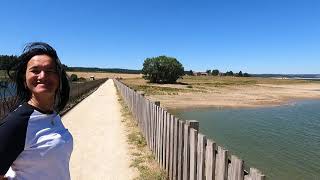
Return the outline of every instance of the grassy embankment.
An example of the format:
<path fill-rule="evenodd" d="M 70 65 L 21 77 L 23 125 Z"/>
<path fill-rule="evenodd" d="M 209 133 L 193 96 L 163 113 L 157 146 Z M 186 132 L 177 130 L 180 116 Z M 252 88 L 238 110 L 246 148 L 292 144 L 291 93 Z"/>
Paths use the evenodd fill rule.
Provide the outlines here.
<path fill-rule="evenodd" d="M 121 97 L 118 100 L 121 105 L 121 111 L 123 119 L 122 122 L 125 125 L 127 137 L 127 141 L 130 147 L 131 160 L 131 164 L 130 166 L 138 170 L 139 174 L 135 179 L 140 180 L 166 180 L 166 173 L 162 170 L 161 170 L 152 153 L 149 149 L 144 138 L 141 133 L 136 122 L 133 117 L 127 106 Z M 119 91 L 117 96 L 120 97 Z"/>

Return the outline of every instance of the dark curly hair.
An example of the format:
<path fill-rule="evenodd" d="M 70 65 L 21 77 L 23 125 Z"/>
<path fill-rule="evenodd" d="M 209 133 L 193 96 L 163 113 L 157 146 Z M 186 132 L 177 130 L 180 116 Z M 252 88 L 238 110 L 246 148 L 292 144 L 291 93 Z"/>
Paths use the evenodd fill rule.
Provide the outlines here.
<path fill-rule="evenodd" d="M 69 95 L 70 89 L 69 81 L 66 73 L 64 69 L 54 48 L 48 44 L 43 42 L 33 42 L 27 44 L 24 49 L 22 54 L 19 57 L 18 63 L 11 67 L 7 72 L 9 76 L 16 84 L 16 90 L 18 98 L 17 105 L 21 104 L 30 100 L 31 96 L 31 92 L 25 85 L 25 81 L 26 81 L 25 77 L 28 61 L 33 57 L 37 55 L 46 55 L 52 58 L 56 65 L 56 70 L 58 74 L 59 78 L 59 87 L 55 95 L 55 99 L 54 108 L 55 111 L 59 112 L 64 109 L 69 99 Z"/>

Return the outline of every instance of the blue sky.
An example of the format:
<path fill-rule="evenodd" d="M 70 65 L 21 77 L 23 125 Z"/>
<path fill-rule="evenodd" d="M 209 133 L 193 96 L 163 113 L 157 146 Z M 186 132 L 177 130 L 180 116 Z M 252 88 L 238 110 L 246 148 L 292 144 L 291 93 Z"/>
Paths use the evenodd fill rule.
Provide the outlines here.
<path fill-rule="evenodd" d="M 0 54 L 20 54 L 25 44 L 32 41 L 44 41 L 52 45 L 57 51 L 63 63 L 69 66 L 140 69 L 145 58 L 163 55 L 175 57 L 183 64 L 186 70 L 204 71 L 208 69 L 218 69 L 225 72 L 231 70 L 235 72 L 241 71 L 252 73 L 320 73 L 320 0 L 314 0 L 196 0 L 139 0 L 115 1 L 79 0 L 75 1 L 65 0 L 31 0 L 27 1 L 7 0 L 0 0 Z"/>

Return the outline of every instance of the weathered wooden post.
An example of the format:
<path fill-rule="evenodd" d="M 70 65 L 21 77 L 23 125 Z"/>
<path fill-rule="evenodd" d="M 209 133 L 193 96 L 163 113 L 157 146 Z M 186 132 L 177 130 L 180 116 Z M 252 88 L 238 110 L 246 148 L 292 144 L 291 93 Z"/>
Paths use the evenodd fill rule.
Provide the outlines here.
<path fill-rule="evenodd" d="M 215 151 L 216 147 L 216 143 L 213 141 L 209 139 L 207 141 L 206 149 L 206 153 L 205 166 L 206 180 L 215 180 L 215 173 L 216 159 L 216 155 Z"/>
<path fill-rule="evenodd" d="M 195 120 L 186 120 L 186 125 L 187 123 L 190 127 L 191 128 L 192 128 L 198 131 L 199 129 L 199 121 Z"/>
<path fill-rule="evenodd" d="M 261 173 L 262 172 L 255 168 L 250 168 L 250 172 L 251 180 L 265 180 L 266 178 L 266 176 L 265 175 Z"/>
<path fill-rule="evenodd" d="M 218 146 L 218 152 L 216 156 L 216 180 L 224 180 L 228 179 L 228 151 L 223 148 L 220 146 Z"/>
<path fill-rule="evenodd" d="M 206 136 L 200 133 L 198 133 L 198 137 L 197 152 L 197 179 L 200 180 L 204 180 L 205 178 L 205 165 L 206 149 L 206 145 L 207 141 Z"/>
<path fill-rule="evenodd" d="M 189 134 L 190 147 L 189 151 L 190 169 L 189 176 L 190 180 L 195 180 L 197 177 L 197 145 L 199 125 L 199 122 L 195 120 L 187 120 L 186 122 L 191 128 Z"/>
<path fill-rule="evenodd" d="M 160 106 L 160 101 L 155 101 L 155 103 L 154 101 L 155 105 Z"/>

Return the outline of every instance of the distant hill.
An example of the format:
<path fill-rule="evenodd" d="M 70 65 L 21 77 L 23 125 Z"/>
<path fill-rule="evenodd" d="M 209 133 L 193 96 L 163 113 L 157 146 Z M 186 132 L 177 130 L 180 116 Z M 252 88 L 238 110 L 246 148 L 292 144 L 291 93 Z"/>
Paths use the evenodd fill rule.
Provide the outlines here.
<path fill-rule="evenodd" d="M 68 67 L 68 66 L 63 64 L 64 68 L 68 71 L 78 71 L 85 72 L 83 71 L 98 72 L 104 72 L 117 73 L 136 74 L 140 74 L 141 72 L 141 70 L 124 69 L 118 68 L 106 68 L 88 67 Z M 18 62 L 18 57 L 14 55 L 0 55 L 0 70 L 7 70 Z"/>
<path fill-rule="evenodd" d="M 104 72 L 117 73 L 134 74 L 140 74 L 141 72 L 141 70 L 124 69 L 118 68 L 105 68 L 89 67 L 69 67 L 65 66 L 67 71 L 72 71 L 89 72 Z"/>

